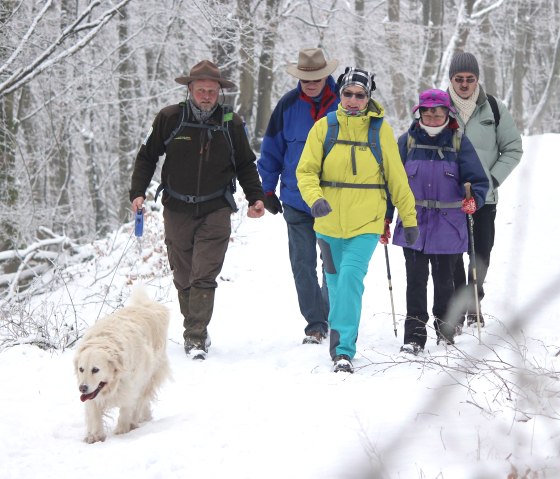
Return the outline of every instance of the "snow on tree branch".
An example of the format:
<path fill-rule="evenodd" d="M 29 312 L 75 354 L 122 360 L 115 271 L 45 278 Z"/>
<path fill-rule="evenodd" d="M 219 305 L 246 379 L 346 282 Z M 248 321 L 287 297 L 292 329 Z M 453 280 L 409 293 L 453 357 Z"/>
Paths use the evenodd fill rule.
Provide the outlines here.
<path fill-rule="evenodd" d="M 95 7 L 99 6 L 103 2 L 100 0 L 93 0 L 71 25 L 66 28 L 54 41 L 33 60 L 26 65 L 15 70 L 0 86 L 0 98 L 18 89 L 62 60 L 76 53 L 86 46 L 111 19 L 121 9 L 128 4 L 131 0 L 124 0 L 99 15 L 94 21 L 81 25 L 83 21 L 91 15 Z M 53 2 L 49 0 L 35 18 L 30 27 L 10 57 L 0 69 L 0 75 L 16 60 L 22 56 L 23 51 L 44 15 Z M 85 36 L 68 48 L 57 54 L 55 54 L 64 41 L 86 30 L 90 30 Z"/>

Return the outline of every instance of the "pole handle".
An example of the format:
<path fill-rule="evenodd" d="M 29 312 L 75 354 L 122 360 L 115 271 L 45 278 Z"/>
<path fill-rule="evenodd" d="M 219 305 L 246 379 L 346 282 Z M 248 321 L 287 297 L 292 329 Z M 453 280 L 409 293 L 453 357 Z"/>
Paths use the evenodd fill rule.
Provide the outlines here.
<path fill-rule="evenodd" d="M 470 182 L 466 182 L 464 185 L 465 189 L 466 199 L 470 199 L 472 196 L 471 188 L 471 184 Z"/>

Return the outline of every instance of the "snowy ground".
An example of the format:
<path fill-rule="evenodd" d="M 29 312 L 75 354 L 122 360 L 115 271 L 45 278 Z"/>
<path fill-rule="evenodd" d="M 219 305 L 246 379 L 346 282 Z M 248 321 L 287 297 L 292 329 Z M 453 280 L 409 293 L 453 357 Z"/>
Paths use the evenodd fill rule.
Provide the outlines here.
<path fill-rule="evenodd" d="M 235 234 L 221 277 L 211 329 L 212 345 L 207 362 L 191 361 L 184 354 L 181 342 L 182 321 L 161 243 L 155 252 L 146 239 L 141 256 L 128 228 L 115 239 L 96 244 L 95 260 L 65 273 L 66 285 L 34 305 L 37 314 L 90 323 L 128 298 L 131 282 L 146 281 L 154 297 L 169 305 L 172 312 L 168 350 L 175 380 L 164 385 L 154 409 L 154 420 L 125 436 L 110 435 L 104 443 L 85 445 L 83 408 L 72 370 L 73 349 L 51 352 L 28 346 L 9 347 L 0 353 L 0 478 L 124 477 L 145 478 L 253 478 L 351 479 L 374 478 L 560 478 L 560 388 L 558 381 L 560 334 L 558 251 L 559 225 L 551 206 L 555 187 L 560 134 L 525 138 L 524 162 L 500 190 L 496 242 L 483 305 L 488 321 L 480 343 L 475 329 L 459 337 L 455 347 L 436 346 L 433 334 L 424 356 L 414 360 L 398 353 L 402 338 L 405 304 L 404 258 L 400 247 L 389 246 L 398 334 L 395 339 L 383 250 L 378 246 L 367 276 L 355 374 L 333 373 L 327 345 L 302 345 L 304 322 L 300 316 L 288 259 L 285 223 L 280 216 L 265 215 L 261 220 L 244 219 Z M 162 227 L 157 214 L 147 217 L 147 237 Z M 116 422 L 113 414 L 107 421 L 109 428 Z M 117 270 L 110 269 L 122 257 Z"/>

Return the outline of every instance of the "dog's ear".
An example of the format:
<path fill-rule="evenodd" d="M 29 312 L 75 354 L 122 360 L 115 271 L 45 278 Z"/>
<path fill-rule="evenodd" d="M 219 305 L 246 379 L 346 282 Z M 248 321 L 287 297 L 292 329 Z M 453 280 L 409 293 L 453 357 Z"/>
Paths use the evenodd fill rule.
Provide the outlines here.
<path fill-rule="evenodd" d="M 112 373 L 117 373 L 123 370 L 124 366 L 124 364 L 122 360 L 122 356 L 117 354 L 118 355 L 111 355 L 108 359 L 108 363 Z"/>

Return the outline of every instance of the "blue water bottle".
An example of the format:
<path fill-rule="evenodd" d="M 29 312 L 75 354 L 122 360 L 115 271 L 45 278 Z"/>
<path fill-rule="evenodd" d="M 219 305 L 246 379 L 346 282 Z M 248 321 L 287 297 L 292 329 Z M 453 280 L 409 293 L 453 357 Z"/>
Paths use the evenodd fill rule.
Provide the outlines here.
<path fill-rule="evenodd" d="M 143 208 L 140 208 L 136 211 L 135 216 L 135 236 L 140 238 L 143 234 Z"/>

